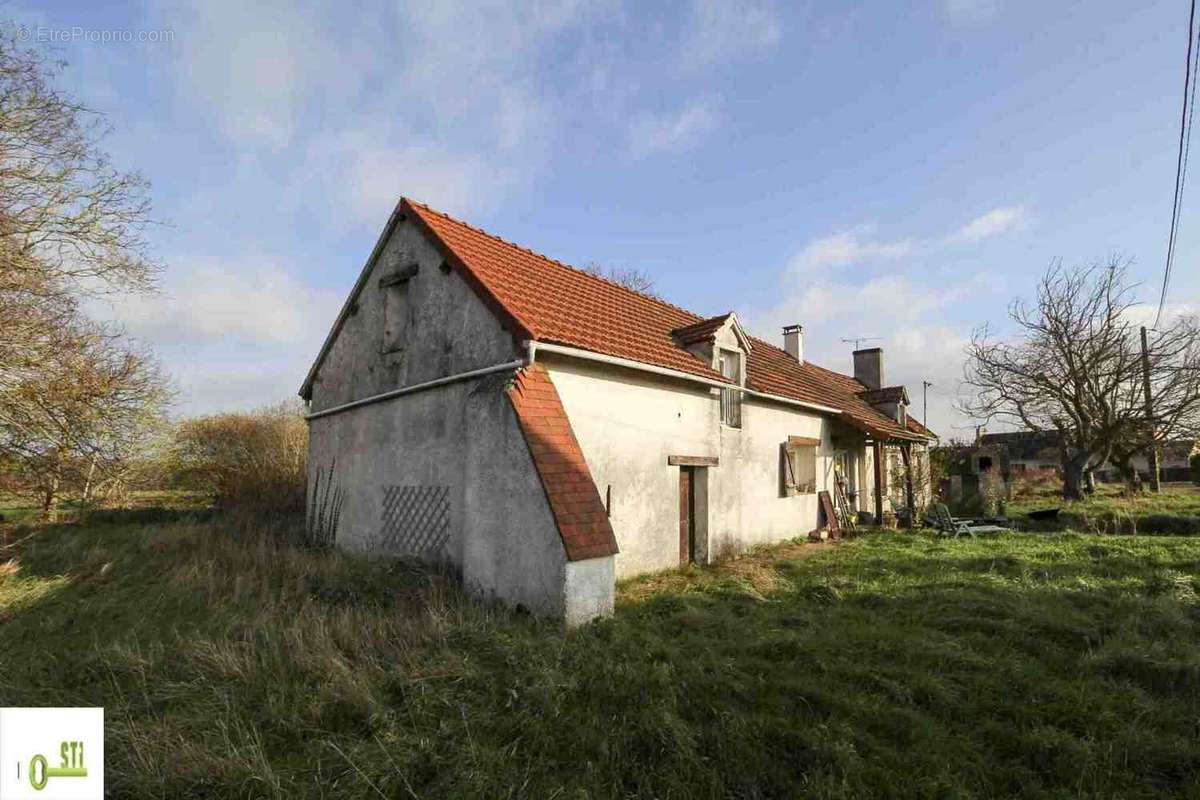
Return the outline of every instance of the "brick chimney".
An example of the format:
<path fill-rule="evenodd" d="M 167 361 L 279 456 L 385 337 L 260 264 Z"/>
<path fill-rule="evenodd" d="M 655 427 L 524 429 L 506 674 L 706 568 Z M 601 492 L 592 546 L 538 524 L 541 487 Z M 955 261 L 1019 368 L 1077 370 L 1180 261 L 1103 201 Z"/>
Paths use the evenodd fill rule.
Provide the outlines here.
<path fill-rule="evenodd" d="M 883 385 L 884 378 L 883 369 L 883 355 L 881 347 L 857 350 L 853 351 L 854 377 L 862 383 L 869 389 L 880 389 Z"/>
<path fill-rule="evenodd" d="M 804 363 L 804 338 L 802 325 L 798 324 L 794 324 L 783 327 L 784 350 L 791 356 L 801 363 Z"/>

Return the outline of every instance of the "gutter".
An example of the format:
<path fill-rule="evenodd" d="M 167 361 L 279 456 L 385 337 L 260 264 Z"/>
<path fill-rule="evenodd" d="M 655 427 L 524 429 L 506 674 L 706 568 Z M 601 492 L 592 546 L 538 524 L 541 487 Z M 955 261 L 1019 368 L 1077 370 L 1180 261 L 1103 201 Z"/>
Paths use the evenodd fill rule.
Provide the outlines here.
<path fill-rule="evenodd" d="M 532 363 L 534 354 L 538 351 L 560 354 L 565 356 L 623 367 L 639 371 L 660 375 L 722 389 L 737 388 L 746 395 L 795 406 L 831 415 L 841 415 L 843 411 L 839 409 L 748 389 L 729 383 L 710 379 L 702 376 L 648 364 L 619 357 L 605 355 L 582 349 L 542 342 L 529 341 L 527 345 Z"/>
<path fill-rule="evenodd" d="M 365 406 L 461 381 L 483 376 L 499 372 L 516 370 L 526 365 L 525 358 L 468 371 L 404 387 L 335 406 L 305 415 L 305 419 L 309 421 Z"/>
<path fill-rule="evenodd" d="M 305 415 L 306 420 L 312 420 L 457 382 L 504 371 L 513 371 L 535 363 L 539 351 L 553 353 L 573 358 L 607 364 L 695 383 L 718 389 L 736 388 L 749 396 L 835 416 L 844 414 L 840 409 L 753 390 L 693 374 L 614 356 L 610 356 L 586 350 L 528 339 L 524 343 L 526 354 L 525 358 L 468 371 L 388 391 Z"/>

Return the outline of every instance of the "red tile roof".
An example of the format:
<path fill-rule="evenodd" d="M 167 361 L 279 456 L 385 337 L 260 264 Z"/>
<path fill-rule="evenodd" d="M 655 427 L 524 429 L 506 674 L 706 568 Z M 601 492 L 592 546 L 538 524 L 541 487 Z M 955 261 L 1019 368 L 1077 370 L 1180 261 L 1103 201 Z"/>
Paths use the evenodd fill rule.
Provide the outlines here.
<path fill-rule="evenodd" d="M 867 402 L 872 404 L 883 403 L 907 403 L 908 399 L 905 387 L 897 385 L 898 386 L 890 386 L 872 390 L 868 389 L 858 393 L 859 396 Z"/>
<path fill-rule="evenodd" d="M 721 315 L 704 319 L 698 322 L 673 330 L 672 334 L 682 344 L 690 344 L 714 338 L 717 331 L 734 315 L 731 311 Z"/>
<path fill-rule="evenodd" d="M 724 377 L 684 348 L 677 335 L 682 330 L 694 333 L 726 317 L 705 318 L 509 242 L 404 197 L 400 205 L 400 213 L 409 214 L 430 233 L 449 263 L 456 265 L 518 338 L 561 344 L 723 381 Z M 807 363 L 799 363 L 780 348 L 755 338 L 747 360 L 747 389 L 841 410 L 845 420 L 879 438 L 911 438 L 924 436 L 903 428 L 855 395 L 867 388 L 855 379 Z"/>
<path fill-rule="evenodd" d="M 612 555 L 618 552 L 616 540 L 606 511 L 563 406 L 552 381 L 543 364 L 535 363 L 519 371 L 508 392 L 546 494 L 569 560 L 576 561 Z"/>
<path fill-rule="evenodd" d="M 677 344 L 670 332 L 701 320 L 699 316 L 511 243 L 420 204 L 403 199 L 402 205 L 430 230 L 448 255 L 465 267 L 469 277 L 495 299 L 519 335 L 537 340 L 572 346 L 723 381 L 722 376 Z"/>
<path fill-rule="evenodd" d="M 917 421 L 910 414 L 906 420 L 908 429 L 913 432 L 921 436 L 928 438 L 937 438 L 937 435 L 935 434 L 922 423 Z"/>

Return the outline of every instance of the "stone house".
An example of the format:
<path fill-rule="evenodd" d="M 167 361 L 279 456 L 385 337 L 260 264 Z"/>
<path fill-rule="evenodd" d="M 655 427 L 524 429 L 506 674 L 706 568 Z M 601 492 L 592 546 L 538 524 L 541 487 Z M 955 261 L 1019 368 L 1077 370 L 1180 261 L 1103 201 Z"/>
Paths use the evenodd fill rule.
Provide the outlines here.
<path fill-rule="evenodd" d="M 320 470 L 343 495 L 336 536 L 340 547 L 449 562 L 475 592 L 575 623 L 612 611 L 615 580 L 809 533 L 826 525 L 817 493 L 833 490 L 836 470 L 860 511 L 874 517 L 887 510 L 892 450 L 906 463 L 918 463 L 933 435 L 908 414 L 904 388 L 885 385 L 882 350 L 856 350 L 852 377 L 805 361 L 801 326 L 784 328 L 782 348 L 746 334 L 734 312 L 706 318 L 543 256 L 404 198 L 387 223 L 300 390 L 310 412 L 310 488 Z M 929 486 L 916 485 L 907 492 L 926 495 Z"/>

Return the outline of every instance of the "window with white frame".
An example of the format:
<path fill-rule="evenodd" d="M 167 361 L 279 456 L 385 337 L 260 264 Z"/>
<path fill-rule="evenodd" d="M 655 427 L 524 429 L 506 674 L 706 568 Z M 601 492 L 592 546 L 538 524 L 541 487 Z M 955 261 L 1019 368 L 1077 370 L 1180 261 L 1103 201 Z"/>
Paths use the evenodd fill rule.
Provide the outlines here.
<path fill-rule="evenodd" d="M 737 428 L 741 427 L 742 392 L 738 389 L 721 389 L 721 419 L 724 424 Z M 742 355 L 735 351 L 720 349 L 718 356 L 718 364 L 721 375 L 730 381 L 741 385 L 741 367 Z"/>
<path fill-rule="evenodd" d="M 792 496 L 800 494 L 814 494 L 817 490 L 817 474 L 816 459 L 819 440 L 796 437 L 791 437 L 781 446 L 782 496 Z"/>

